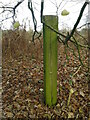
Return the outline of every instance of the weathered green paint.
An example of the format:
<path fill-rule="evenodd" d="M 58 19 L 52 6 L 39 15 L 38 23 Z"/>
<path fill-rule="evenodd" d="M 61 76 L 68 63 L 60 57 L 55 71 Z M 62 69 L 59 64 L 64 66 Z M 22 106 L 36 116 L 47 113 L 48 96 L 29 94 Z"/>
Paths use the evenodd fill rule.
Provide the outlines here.
<path fill-rule="evenodd" d="M 57 34 L 43 24 L 43 43 L 44 59 L 44 93 L 45 103 L 50 106 L 51 106 L 55 104 L 56 104 L 57 100 Z M 50 26 L 57 30 L 58 30 L 58 18 L 57 16 L 49 15 L 45 15 L 47 16 L 43 16 L 43 21 Z"/>

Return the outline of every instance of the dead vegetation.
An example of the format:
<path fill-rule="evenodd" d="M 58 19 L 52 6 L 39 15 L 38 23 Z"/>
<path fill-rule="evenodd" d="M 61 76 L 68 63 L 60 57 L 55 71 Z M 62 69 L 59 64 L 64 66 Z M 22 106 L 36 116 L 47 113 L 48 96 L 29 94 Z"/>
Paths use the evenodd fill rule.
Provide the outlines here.
<path fill-rule="evenodd" d="M 56 106 L 51 107 L 51 108 L 45 105 L 44 102 L 44 96 L 43 98 L 44 93 L 43 86 L 44 88 L 43 73 L 43 39 L 35 41 L 35 44 L 31 42 L 31 36 L 25 31 L 14 31 L 14 32 L 10 30 L 11 31 L 4 31 L 3 34 L 3 48 L 2 52 L 3 58 L 2 82 L 3 92 L 2 96 L 3 104 L 3 118 L 15 118 L 13 119 L 22 118 L 29 118 L 27 119 L 34 118 L 52 119 L 69 118 L 73 118 L 80 119 L 78 118 L 87 119 L 89 118 L 89 109 L 88 111 L 89 101 L 88 80 L 87 74 L 88 68 L 87 70 L 88 63 L 87 50 L 83 49 L 80 49 L 81 56 L 82 60 L 85 65 L 86 66 L 81 66 L 80 62 L 78 58 L 78 52 L 74 46 L 70 43 L 69 44 L 74 50 L 76 56 L 73 55 L 73 51 L 72 53 L 68 47 L 67 50 L 62 44 L 63 43 L 58 43 L 58 64 L 57 77 L 58 75 L 57 84 L 57 102 Z M 68 104 L 68 101 L 71 89 L 73 89 L 73 93 Z M 67 55 L 65 52 L 65 48 L 67 52 Z"/>

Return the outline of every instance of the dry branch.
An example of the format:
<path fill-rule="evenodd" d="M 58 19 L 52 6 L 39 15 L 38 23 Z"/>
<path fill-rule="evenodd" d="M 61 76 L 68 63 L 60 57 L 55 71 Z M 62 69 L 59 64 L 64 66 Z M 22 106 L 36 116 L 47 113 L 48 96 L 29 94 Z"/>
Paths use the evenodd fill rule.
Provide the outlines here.
<path fill-rule="evenodd" d="M 6 6 L 1 6 L 0 8 L 4 10 L 0 13 L 1 14 L 7 11 L 12 12 L 13 15 L 11 17 L 7 17 L 7 18 L 0 21 L 1 22 L 2 22 L 8 19 L 13 18 L 14 22 L 15 22 L 14 18 L 17 7 L 25 0 L 21 0 L 21 1 L 17 3 L 14 7 L 8 7 L 10 6 L 4 7 Z"/>

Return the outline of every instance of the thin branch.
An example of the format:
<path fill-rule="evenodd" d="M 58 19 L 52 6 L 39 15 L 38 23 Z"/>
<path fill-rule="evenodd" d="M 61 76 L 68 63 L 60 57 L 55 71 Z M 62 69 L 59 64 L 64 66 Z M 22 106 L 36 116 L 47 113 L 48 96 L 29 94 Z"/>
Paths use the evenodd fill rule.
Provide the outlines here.
<path fill-rule="evenodd" d="M 77 27 L 82 17 L 84 11 L 87 5 L 88 4 L 90 3 L 86 2 L 85 2 L 81 9 L 79 16 L 74 26 L 72 31 L 71 31 L 70 35 L 66 37 L 65 41 L 65 45 L 68 41 L 69 39 L 70 41 L 70 39 L 73 35 L 75 31 L 75 30 Z"/>
<path fill-rule="evenodd" d="M 53 29 L 54 28 L 44 22 L 43 19 L 43 14 L 44 2 L 41 2 L 41 23 L 42 23 L 48 27 L 50 29 L 55 32 L 59 35 L 65 38 L 66 38 L 66 36 L 58 32 L 57 30 Z"/>
<path fill-rule="evenodd" d="M 88 40 L 86 38 L 76 31 L 74 32 L 78 34 L 76 35 L 78 35 L 84 39 L 84 40 Z"/>
<path fill-rule="evenodd" d="M 0 21 L 1 22 L 2 22 L 8 19 L 13 18 L 13 20 L 15 15 L 16 9 L 24 0 L 21 0 L 21 1 L 17 3 L 14 7 L 7 7 L 3 6 L 1 7 L 0 8 L 4 9 L 0 14 L 7 11 L 14 13 L 13 14 L 12 16 L 4 19 Z M 13 10 L 10 10 L 11 8 Z M 7 10 L 8 8 L 9 10 Z"/>
<path fill-rule="evenodd" d="M 69 62 L 69 58 L 67 52 L 68 44 L 67 44 L 64 46 L 65 48 L 64 52 L 65 51 L 67 61 Z"/>
<path fill-rule="evenodd" d="M 43 24 L 53 31 L 57 33 L 59 35 L 65 38 L 67 37 L 61 33 L 60 33 L 56 30 L 52 28 L 54 27 L 51 27 L 51 26 L 47 24 L 43 21 Z"/>
<path fill-rule="evenodd" d="M 61 44 L 61 41 L 64 45 L 64 42 L 60 36 L 57 37 L 59 43 L 60 42 Z"/>
<path fill-rule="evenodd" d="M 5 9 L 13 9 L 13 7 L 7 7 L 4 6 L 0 7 L 0 8 Z"/>
<path fill-rule="evenodd" d="M 41 2 L 41 23 L 42 23 L 52 30 L 53 31 L 57 33 L 58 35 L 62 35 L 61 36 L 66 38 L 64 42 L 66 45 L 67 43 L 67 41 L 70 40 L 74 33 L 76 28 L 78 25 L 82 17 L 82 16 L 87 4 L 89 3 L 87 2 L 85 2 L 81 9 L 79 16 L 70 34 L 71 35 L 68 35 L 66 36 L 60 33 L 56 30 L 51 27 L 50 25 L 46 24 L 43 20 L 43 12 L 44 2 Z"/>
<path fill-rule="evenodd" d="M 4 19 L 0 21 L 1 22 L 2 22 L 11 18 L 13 18 L 13 15 L 9 17 L 7 17 Z"/>
<path fill-rule="evenodd" d="M 25 0 L 21 0 L 21 1 L 17 3 L 13 9 L 15 9 Z"/>
<path fill-rule="evenodd" d="M 39 34 L 40 37 L 42 35 L 40 34 L 39 33 L 37 30 L 37 21 L 35 17 L 34 12 L 32 5 L 32 1 L 28 1 L 28 8 L 30 9 L 32 16 L 34 27 L 34 33 L 32 37 L 32 41 L 34 42 L 34 38 L 37 32 L 37 34 Z M 38 36 L 38 38 L 39 38 L 39 37 Z"/>
<path fill-rule="evenodd" d="M 74 37 L 73 36 L 74 41 L 75 41 L 78 52 L 79 58 L 79 62 L 80 60 L 81 65 L 83 65 L 83 63 L 81 59 L 80 51 L 78 43 Z"/>
<path fill-rule="evenodd" d="M 84 24 L 81 26 L 76 29 L 81 29 L 83 27 L 87 25 L 90 25 L 90 23 L 85 23 L 87 24 Z"/>
<path fill-rule="evenodd" d="M 81 68 L 81 66 L 79 66 L 75 73 L 72 75 L 72 78 L 78 73 Z"/>
<path fill-rule="evenodd" d="M 68 43 L 68 47 L 72 52 L 75 57 L 77 57 L 75 53 L 75 51 L 72 47 L 71 49 L 71 45 L 70 47 Z"/>
<path fill-rule="evenodd" d="M 90 50 L 90 46 L 81 44 L 78 42 L 76 43 L 81 47 L 85 48 L 89 48 Z M 75 43 L 75 41 L 71 39 L 70 40 L 74 45 Z"/>

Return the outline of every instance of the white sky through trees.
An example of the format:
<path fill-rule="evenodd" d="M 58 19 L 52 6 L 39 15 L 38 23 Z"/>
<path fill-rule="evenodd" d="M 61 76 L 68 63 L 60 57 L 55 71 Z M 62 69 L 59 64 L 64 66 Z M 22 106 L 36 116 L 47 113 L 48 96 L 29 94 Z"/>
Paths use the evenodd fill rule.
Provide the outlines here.
<path fill-rule="evenodd" d="M 77 19 L 79 15 L 80 10 L 83 5 L 83 3 L 87 0 L 43 0 L 45 1 L 44 8 L 44 15 L 56 15 L 57 9 L 58 8 L 59 25 L 59 29 L 65 28 L 70 29 L 72 28 Z M 33 29 L 33 25 L 32 16 L 30 10 L 28 8 L 28 0 L 25 0 L 16 10 L 16 20 L 20 22 L 21 25 L 26 23 L 27 27 L 28 30 L 29 28 L 29 23 L 30 21 L 30 25 Z M 41 29 L 42 28 L 42 24 L 40 22 L 40 8 L 41 0 L 32 0 L 33 2 L 33 6 L 35 14 L 35 16 L 37 20 L 38 29 Z M 9 6 L 14 6 L 18 3 L 16 2 L 21 0 L 0 0 L 0 6 L 4 5 Z M 82 25 L 83 24 L 85 24 L 87 19 L 86 18 L 88 14 L 88 5 L 85 10 L 82 18 L 78 27 Z M 10 28 L 12 24 L 12 19 L 10 19 L 3 22 L 4 29 L 6 26 L 6 28 Z M 67 16 L 61 16 L 62 9 L 63 10 L 65 9 L 71 13 Z M 8 12 L 5 12 L 2 17 L 1 13 L 0 15 L 0 21 L 4 18 L 5 18 Z M 0 11 L 1 12 L 1 8 Z"/>

